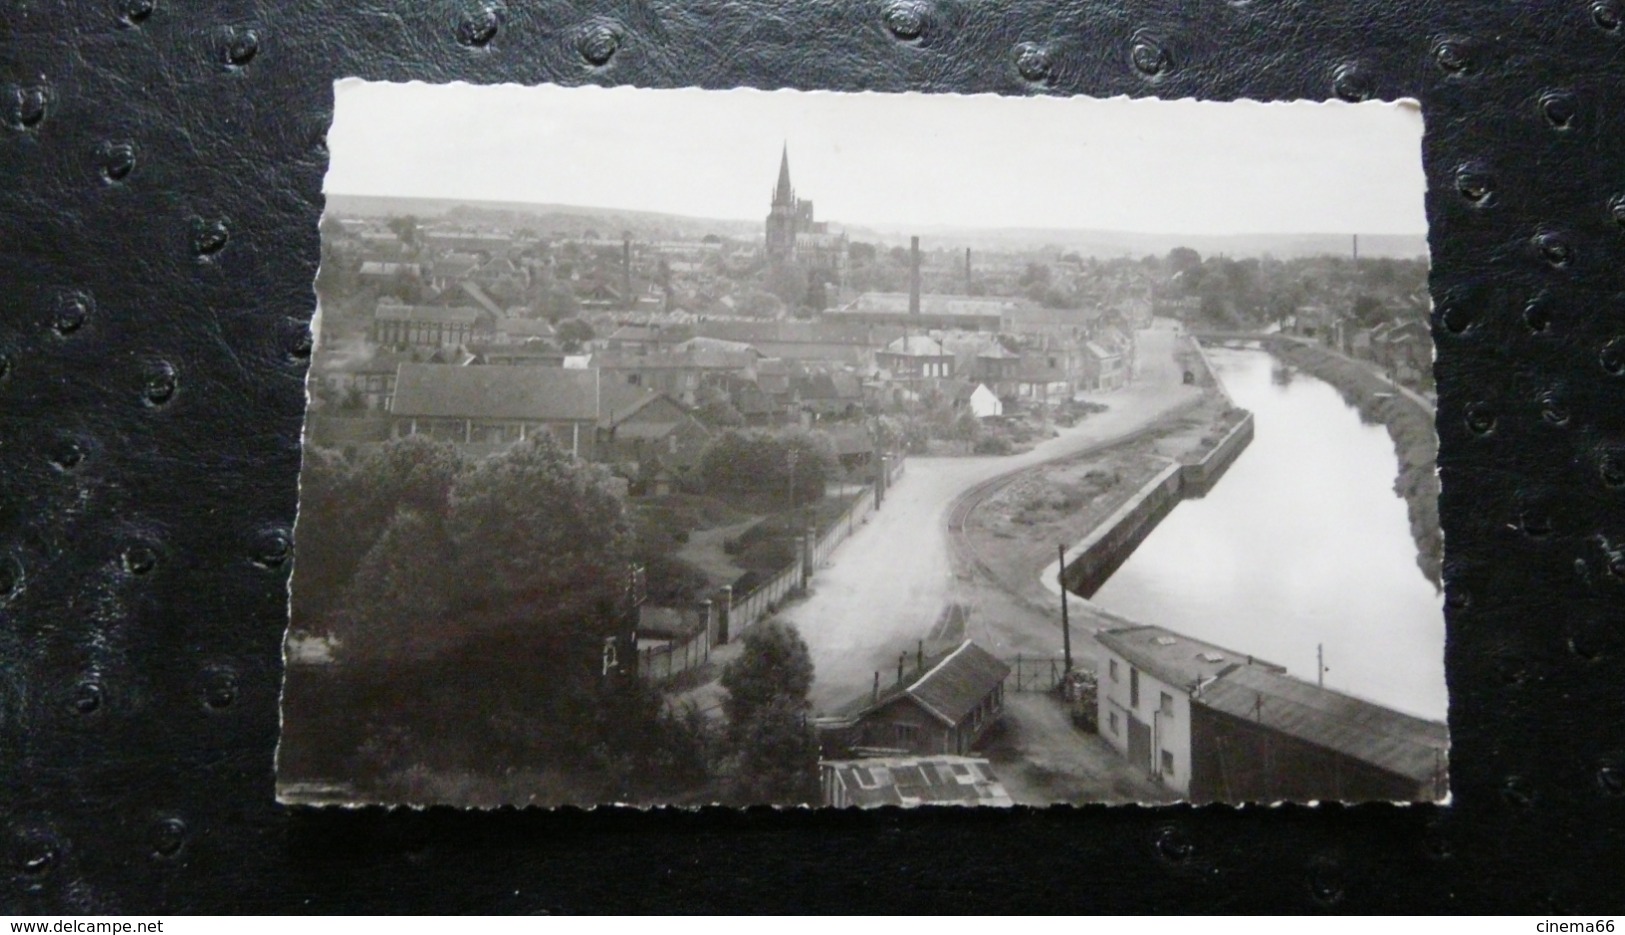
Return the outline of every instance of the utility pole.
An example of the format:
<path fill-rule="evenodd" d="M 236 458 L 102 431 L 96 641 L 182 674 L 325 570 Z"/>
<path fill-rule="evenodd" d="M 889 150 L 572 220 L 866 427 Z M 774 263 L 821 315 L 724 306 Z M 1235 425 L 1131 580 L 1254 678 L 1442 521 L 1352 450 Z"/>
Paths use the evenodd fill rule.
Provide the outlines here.
<path fill-rule="evenodd" d="M 798 451 L 792 446 L 786 453 L 788 468 L 788 507 L 792 512 L 795 508 L 795 473 Z"/>
<path fill-rule="evenodd" d="M 1064 671 L 1069 674 L 1073 667 L 1070 632 L 1069 613 L 1066 587 L 1064 581 L 1065 559 L 1065 550 L 1064 545 L 1058 545 L 1059 564 L 1057 573 L 1060 592 L 1063 632 Z"/>

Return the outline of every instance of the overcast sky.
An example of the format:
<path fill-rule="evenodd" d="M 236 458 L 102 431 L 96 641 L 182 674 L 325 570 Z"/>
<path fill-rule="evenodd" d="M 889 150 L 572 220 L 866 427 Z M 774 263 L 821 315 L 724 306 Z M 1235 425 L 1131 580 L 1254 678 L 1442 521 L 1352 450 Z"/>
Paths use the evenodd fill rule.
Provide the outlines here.
<path fill-rule="evenodd" d="M 788 144 L 796 193 L 815 202 L 818 219 L 845 224 L 1095 229 L 1171 233 L 1425 233 L 1420 113 L 1413 105 L 1322 103 L 1266 104 L 1083 98 L 580 88 L 373 83 L 350 80 L 338 82 L 326 192 L 532 202 L 655 211 L 711 218 L 760 219 L 766 214 L 783 144 Z"/>

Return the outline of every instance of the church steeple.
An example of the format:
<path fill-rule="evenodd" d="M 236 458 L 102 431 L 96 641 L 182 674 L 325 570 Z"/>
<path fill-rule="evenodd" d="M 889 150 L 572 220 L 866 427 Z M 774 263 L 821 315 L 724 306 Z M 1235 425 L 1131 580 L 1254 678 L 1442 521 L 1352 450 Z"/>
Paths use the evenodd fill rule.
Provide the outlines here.
<path fill-rule="evenodd" d="M 787 141 L 781 153 L 781 161 L 776 188 L 774 194 L 772 204 L 776 206 L 780 205 L 791 206 L 794 202 L 793 190 L 791 186 L 787 147 Z"/>

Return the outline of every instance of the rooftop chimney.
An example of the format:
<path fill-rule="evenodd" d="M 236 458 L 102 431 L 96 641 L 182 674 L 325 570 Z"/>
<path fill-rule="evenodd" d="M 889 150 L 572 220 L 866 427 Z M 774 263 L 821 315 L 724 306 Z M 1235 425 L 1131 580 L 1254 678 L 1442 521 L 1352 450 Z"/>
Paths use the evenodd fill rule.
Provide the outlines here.
<path fill-rule="evenodd" d="M 919 236 L 912 236 L 911 241 L 909 265 L 909 315 L 920 315 L 920 261 Z"/>
<path fill-rule="evenodd" d="M 874 674 L 874 681 L 872 693 L 872 703 L 877 703 L 880 689 L 880 674 L 878 670 Z"/>
<path fill-rule="evenodd" d="M 897 684 L 901 685 L 903 682 L 906 653 L 900 653 L 897 668 Z"/>
<path fill-rule="evenodd" d="M 923 639 L 919 639 L 917 646 L 917 672 L 923 672 L 924 666 Z"/>

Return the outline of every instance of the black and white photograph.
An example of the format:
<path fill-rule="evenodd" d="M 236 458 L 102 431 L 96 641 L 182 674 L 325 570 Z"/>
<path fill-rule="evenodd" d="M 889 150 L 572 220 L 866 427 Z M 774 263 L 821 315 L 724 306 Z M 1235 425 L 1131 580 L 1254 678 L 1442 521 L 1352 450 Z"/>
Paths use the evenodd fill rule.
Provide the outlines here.
<path fill-rule="evenodd" d="M 1422 113 L 1413 102 L 1208 102 L 1118 98 L 388 83 L 346 79 L 335 85 L 291 583 L 276 785 L 281 802 L 312 805 L 913 807 L 1111 803 L 1446 802 L 1451 796 Z"/>

